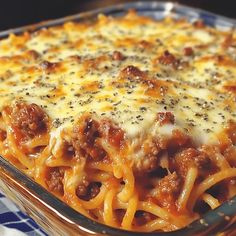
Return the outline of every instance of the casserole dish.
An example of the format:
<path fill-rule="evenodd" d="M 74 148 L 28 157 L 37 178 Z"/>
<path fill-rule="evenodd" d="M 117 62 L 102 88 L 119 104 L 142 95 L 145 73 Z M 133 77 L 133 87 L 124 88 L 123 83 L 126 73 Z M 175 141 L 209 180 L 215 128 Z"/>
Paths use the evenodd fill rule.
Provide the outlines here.
<path fill-rule="evenodd" d="M 47 229 L 50 234 L 60 234 L 65 235 L 67 233 L 72 234 L 76 234 L 85 232 L 90 233 L 114 235 L 140 235 L 142 234 L 122 231 L 96 223 L 75 212 L 57 199 L 53 197 L 40 187 L 29 179 L 24 176 L 18 171 L 12 172 L 14 168 L 2 159 L 3 169 L 1 173 L 2 177 L 2 185 L 8 183 L 8 187 L 3 188 L 5 192 L 14 192 L 14 186 L 21 186 L 21 190 L 19 189 L 15 192 L 14 196 L 18 198 L 21 202 L 28 203 L 25 206 L 26 210 L 32 213 L 35 211 L 34 206 L 39 205 L 46 208 L 43 214 L 39 211 L 36 213 L 42 218 L 39 223 L 47 225 L 46 227 L 50 226 L 53 230 Z M 108 8 L 63 19 L 50 22 L 46 24 L 42 25 L 14 30 L 11 32 L 18 33 L 27 30 L 36 30 L 42 27 L 45 27 L 60 24 L 67 20 L 91 20 L 100 12 L 110 15 L 118 16 L 124 13 L 124 9 L 133 8 L 137 9 L 138 13 L 142 15 L 154 17 L 156 19 L 161 19 L 169 14 L 173 17 L 178 17 L 183 16 L 191 21 L 200 17 L 205 20 L 206 24 L 222 28 L 232 27 L 234 23 L 233 21 L 211 15 L 204 12 L 200 12 L 169 3 L 155 3 L 150 2 L 146 3 L 140 3 L 124 5 L 112 8 Z M 225 203 L 220 207 L 215 210 L 208 213 L 205 217 L 189 225 L 188 227 L 176 232 L 168 233 L 154 233 L 149 235 L 159 235 L 170 234 L 178 235 L 209 234 L 223 230 L 234 222 L 234 208 L 234 199 Z M 58 229 L 58 227 L 53 225 L 56 221 L 58 225 L 61 220 L 70 223 L 71 225 L 67 227 L 63 224 L 64 229 Z M 36 199 L 33 201 L 22 200 L 23 194 Z M 229 211 L 222 212 L 222 206 L 224 209 L 225 205 Z M 49 212 L 48 217 L 44 218 L 45 212 Z M 54 218 L 56 214 L 58 216 L 52 221 L 47 219 Z M 38 203 L 32 205 L 30 204 L 35 201 Z M 2 34 L 2 38 L 9 31 Z M 20 179 L 21 183 L 14 180 Z M 16 194 L 21 192 L 22 189 L 22 195 Z M 227 205 L 232 205 L 228 209 Z M 9 167 L 6 172 L 7 165 Z M 53 211 L 50 213 L 49 209 Z"/>

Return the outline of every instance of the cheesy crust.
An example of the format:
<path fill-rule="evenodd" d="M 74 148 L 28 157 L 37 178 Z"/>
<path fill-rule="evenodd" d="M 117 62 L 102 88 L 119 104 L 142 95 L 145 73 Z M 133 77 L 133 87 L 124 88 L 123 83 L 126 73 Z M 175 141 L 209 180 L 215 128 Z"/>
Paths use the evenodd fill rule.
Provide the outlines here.
<path fill-rule="evenodd" d="M 132 138 L 147 131 L 153 124 L 158 112 L 172 111 L 175 116 L 175 122 L 174 126 L 185 130 L 200 143 L 207 143 L 226 126 L 229 119 L 235 120 L 235 71 L 234 48 L 231 44 L 225 49 L 225 42 L 232 32 L 221 32 L 205 26 L 201 28 L 191 25 L 185 21 L 176 21 L 169 19 L 159 22 L 130 13 L 122 19 L 100 16 L 96 24 L 84 24 L 69 22 L 64 25 L 41 30 L 33 34 L 26 33 L 19 36 L 11 35 L 8 39 L 2 40 L 0 45 L 1 79 L 1 98 L 0 105 L 1 109 L 7 104 L 18 99 L 37 104 L 44 108 L 54 122 L 54 127 L 63 125 L 68 126 L 83 112 L 95 112 L 100 116 L 109 117 L 125 131 L 127 136 Z M 167 51 L 173 56 L 178 65 L 174 66 L 170 63 L 160 60 Z M 120 74 L 127 68 L 127 77 Z M 122 54 L 122 59 L 115 58 L 117 53 Z M 193 51 L 191 55 L 186 55 L 188 48 Z M 129 72 L 133 78 L 129 79 Z M 136 75 L 135 68 L 139 70 Z"/>

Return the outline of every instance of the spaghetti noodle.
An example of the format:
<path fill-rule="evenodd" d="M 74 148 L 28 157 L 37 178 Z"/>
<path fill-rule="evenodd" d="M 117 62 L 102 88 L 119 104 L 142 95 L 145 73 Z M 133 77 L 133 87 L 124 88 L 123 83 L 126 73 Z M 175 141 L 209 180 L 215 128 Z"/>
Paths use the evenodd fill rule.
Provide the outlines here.
<path fill-rule="evenodd" d="M 184 227 L 209 210 L 217 207 L 222 203 L 236 194 L 236 102 L 235 53 L 236 37 L 233 31 L 225 32 L 206 26 L 201 22 L 190 23 L 183 19 L 179 20 L 169 18 L 159 21 L 138 15 L 131 10 L 126 16 L 115 18 L 100 15 L 97 21 L 92 23 L 81 23 L 69 22 L 62 25 L 40 30 L 32 34 L 12 35 L 0 41 L 0 154 L 56 196 L 81 213 L 95 220 L 108 225 L 128 230 L 144 232 L 159 231 L 171 231 Z"/>

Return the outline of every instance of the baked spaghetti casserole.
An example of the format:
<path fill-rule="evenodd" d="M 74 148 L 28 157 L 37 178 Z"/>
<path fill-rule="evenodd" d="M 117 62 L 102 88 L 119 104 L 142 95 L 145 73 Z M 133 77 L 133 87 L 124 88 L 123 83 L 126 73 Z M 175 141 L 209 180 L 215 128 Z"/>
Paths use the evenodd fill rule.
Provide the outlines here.
<path fill-rule="evenodd" d="M 209 210 L 217 207 L 222 203 L 236 194 L 236 56 L 236 36 L 233 30 L 227 32 L 206 26 L 202 21 L 189 22 L 184 19 L 165 18 L 162 22 L 138 15 L 133 10 L 124 16 L 116 18 L 100 15 L 96 21 L 84 23 L 68 22 L 62 25 L 44 28 L 31 33 L 12 35 L 0 41 L 0 154 L 50 192 L 76 210 L 88 217 L 105 224 L 124 229 L 143 232 L 154 231 L 171 231 L 184 227 Z"/>

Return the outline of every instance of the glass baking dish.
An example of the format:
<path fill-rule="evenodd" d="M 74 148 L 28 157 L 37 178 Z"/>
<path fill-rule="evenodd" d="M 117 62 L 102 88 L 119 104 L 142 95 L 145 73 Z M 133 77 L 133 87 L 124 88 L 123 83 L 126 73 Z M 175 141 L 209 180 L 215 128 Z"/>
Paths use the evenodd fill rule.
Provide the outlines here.
<path fill-rule="evenodd" d="M 226 202 L 216 209 L 208 212 L 200 219 L 195 221 L 185 228 L 177 231 L 165 233 L 160 232 L 150 233 L 137 233 L 113 228 L 99 223 L 87 218 L 74 210 L 51 194 L 38 184 L 17 169 L 2 157 L 0 155 L 0 189 L 24 211 L 30 215 L 49 235 L 94 235 L 135 236 L 143 235 L 156 236 L 208 235 L 214 235 L 218 233 L 224 232 L 224 235 L 236 235 L 236 196 L 232 199 Z M 181 17 L 187 18 L 190 22 L 200 18 L 208 25 L 223 29 L 229 29 L 235 27 L 236 21 L 204 11 L 169 2 L 158 2 L 144 1 L 139 2 L 123 4 L 96 10 L 38 24 L 0 32 L 0 38 L 6 37 L 11 33 L 18 34 L 27 31 L 34 31 L 43 27 L 58 25 L 70 20 L 77 21 L 90 21 L 96 18 L 97 14 L 102 13 L 114 16 L 119 16 L 125 13 L 128 9 L 132 8 L 137 10 L 138 14 L 152 17 L 156 19 L 161 19 L 168 15 L 176 18 Z"/>

